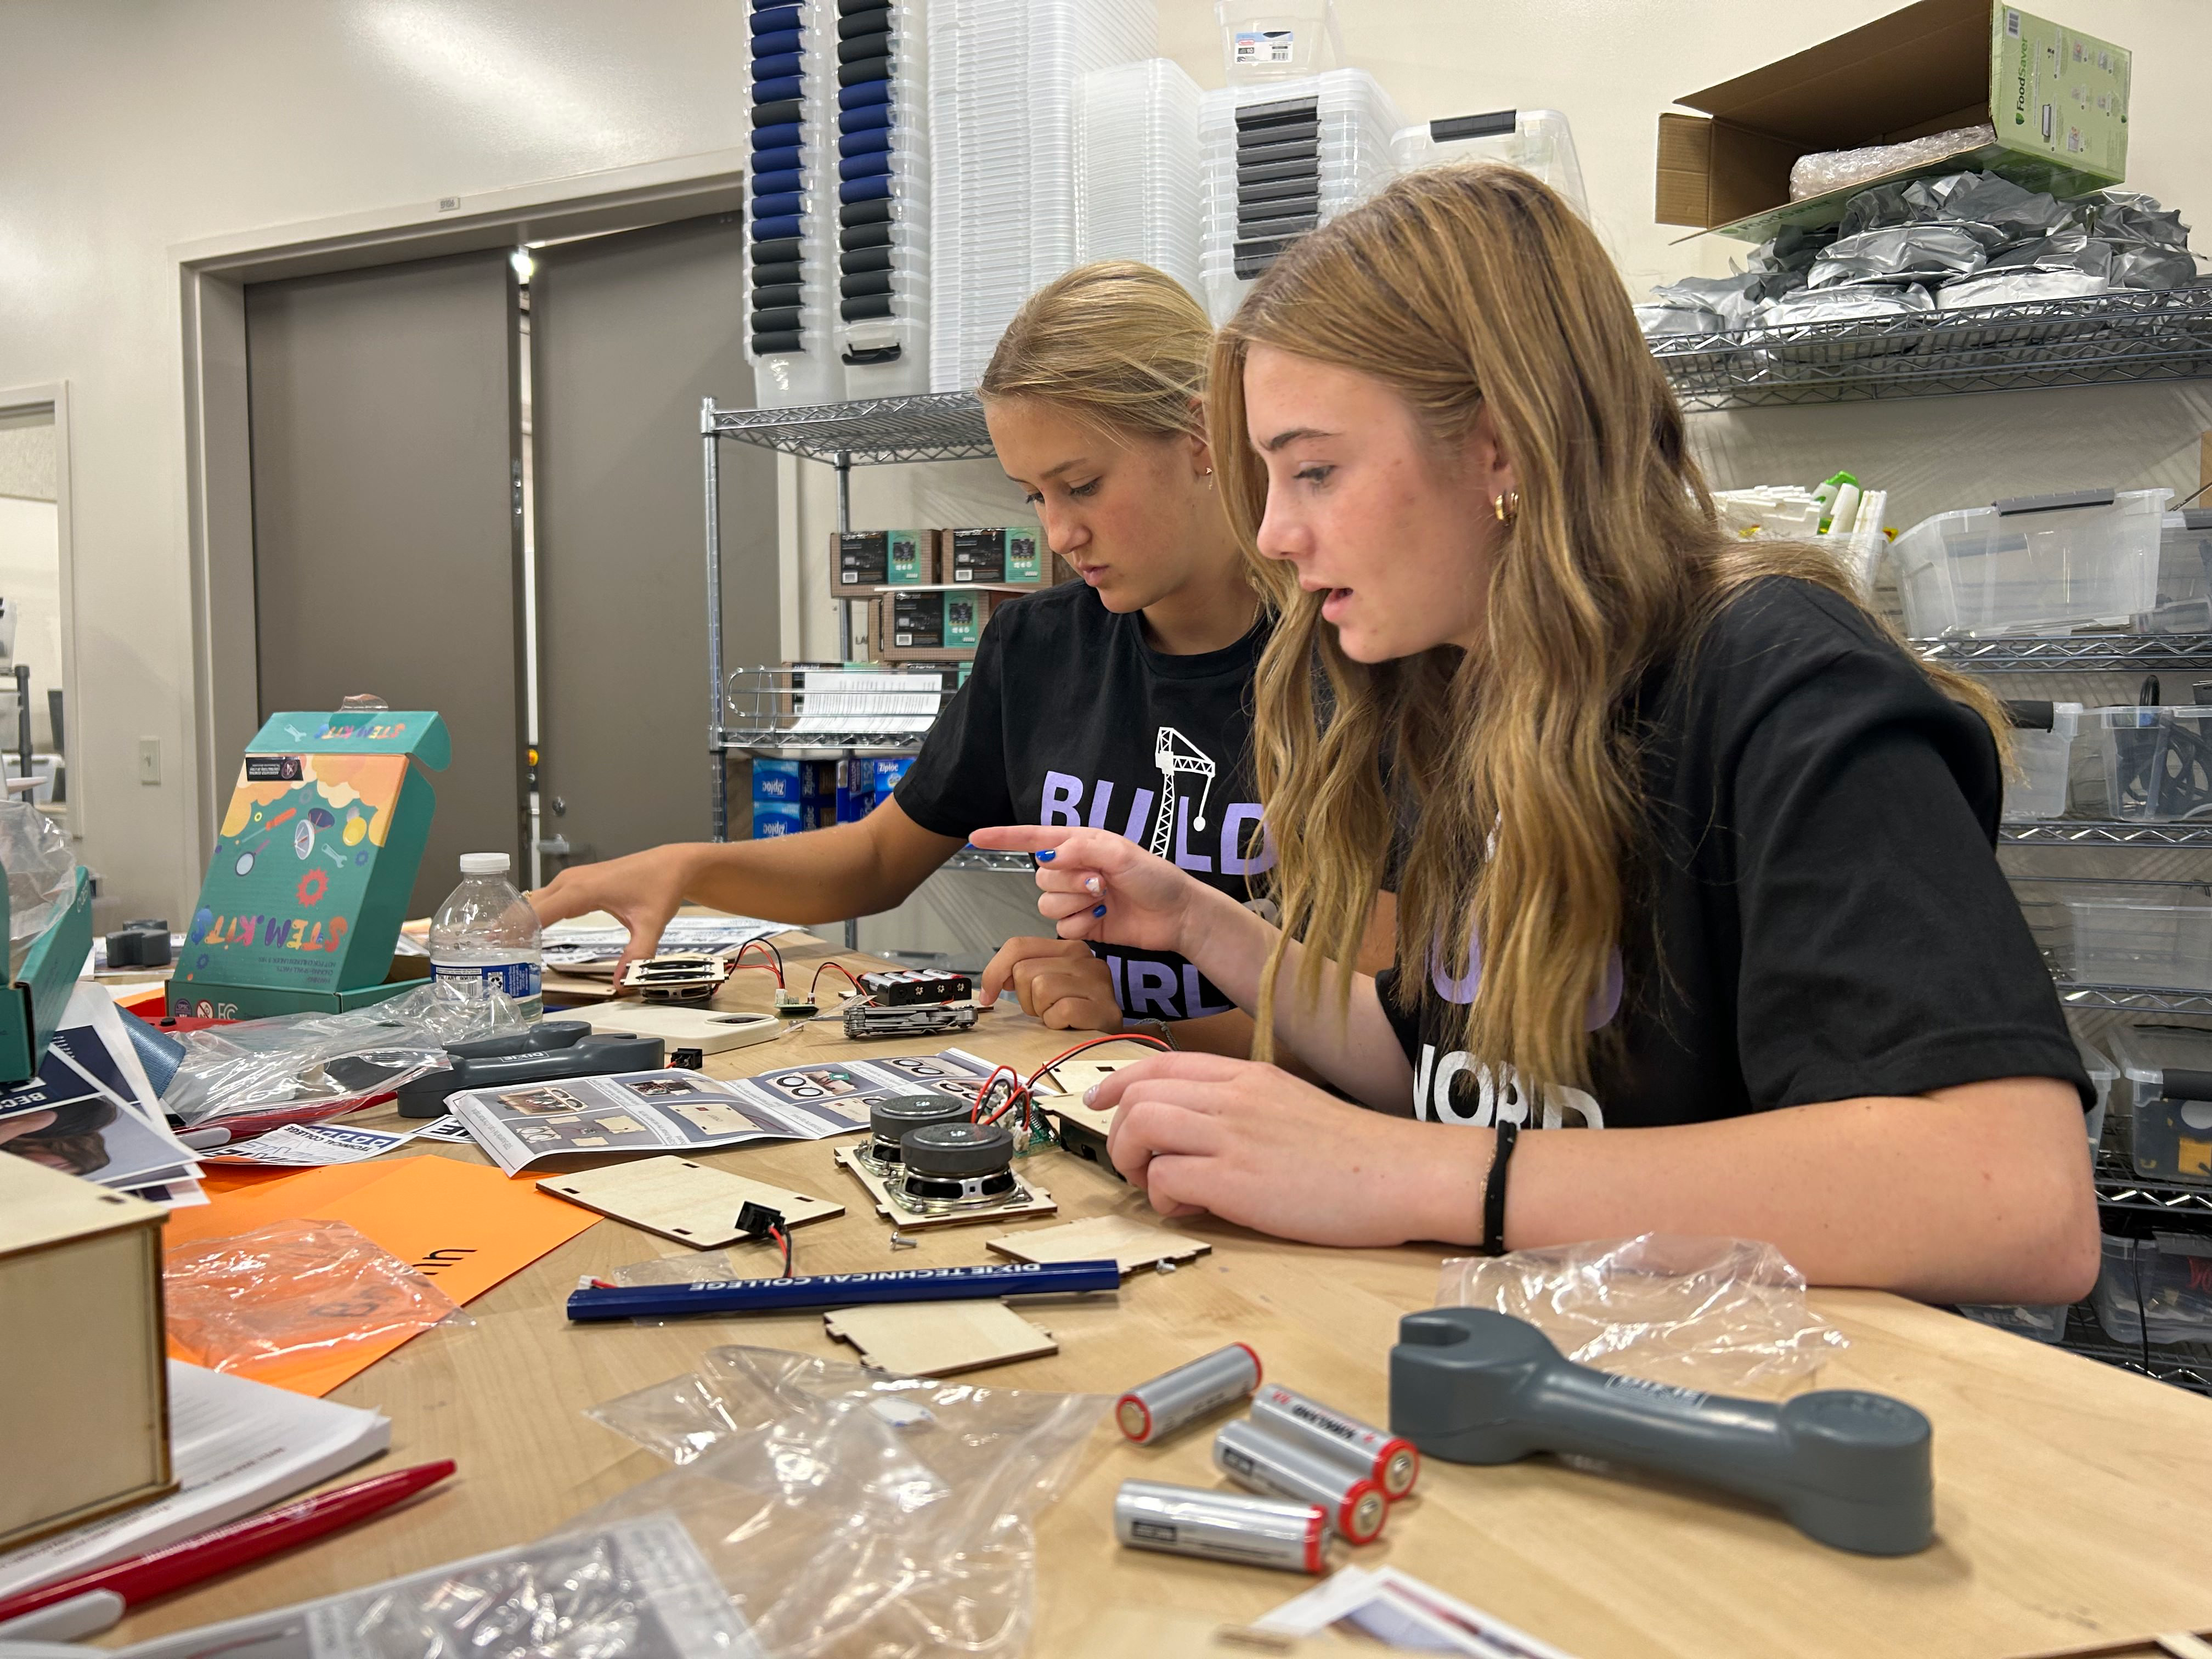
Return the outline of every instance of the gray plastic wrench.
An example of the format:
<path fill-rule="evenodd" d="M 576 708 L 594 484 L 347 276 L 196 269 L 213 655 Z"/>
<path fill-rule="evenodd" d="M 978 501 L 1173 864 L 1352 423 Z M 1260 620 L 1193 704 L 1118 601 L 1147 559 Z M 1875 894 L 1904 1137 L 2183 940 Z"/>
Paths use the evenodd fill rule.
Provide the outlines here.
<path fill-rule="evenodd" d="M 1541 1452 L 1581 1455 L 1678 1475 L 1772 1504 L 1809 1538 L 1840 1548 L 1875 1555 L 1901 1555 L 1923 1548 L 1933 1537 L 1931 1425 L 1919 1410 L 1888 1396 L 1861 1390 L 1817 1390 L 1778 1403 L 1711 1395 L 1604 1373 L 1568 1361 L 1535 1326 L 1489 1310 L 1445 1307 L 1404 1316 L 1390 1359 L 1390 1428 L 1428 1456 L 1461 1463 L 1497 1464 Z"/>

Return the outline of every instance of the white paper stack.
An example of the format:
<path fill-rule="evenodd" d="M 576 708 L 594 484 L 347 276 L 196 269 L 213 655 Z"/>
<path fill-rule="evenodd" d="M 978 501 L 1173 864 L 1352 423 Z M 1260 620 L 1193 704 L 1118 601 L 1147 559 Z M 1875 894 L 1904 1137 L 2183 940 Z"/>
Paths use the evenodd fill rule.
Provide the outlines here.
<path fill-rule="evenodd" d="M 1255 279 L 1292 240 L 1371 197 L 1395 174 L 1390 141 L 1404 118 L 1377 82 L 1364 70 L 1346 69 L 1262 87 L 1233 86 L 1203 94 L 1200 114 L 1206 220 L 1200 261 L 1207 309 L 1217 322 L 1226 320 Z"/>
<path fill-rule="evenodd" d="M 1008 322 L 1028 295 L 1076 264 L 1075 109 L 1079 77 L 1092 70 L 1152 56 L 1158 33 L 1152 0 L 933 0 L 928 15 L 931 259 L 930 379 L 934 391 L 962 390 L 975 385 Z"/>
<path fill-rule="evenodd" d="M 803 406 L 836 401 L 844 394 L 831 324 L 836 291 L 836 18 L 831 0 L 757 0 L 748 13 L 751 135 L 747 232 L 743 271 L 748 325 L 747 357 L 755 366 L 756 402 L 762 408 Z"/>
<path fill-rule="evenodd" d="M 1155 58 L 1091 71 L 1082 77 L 1079 93 L 1077 199 L 1078 263 L 1121 258 L 1140 261 L 1168 273 L 1196 295 L 1199 292 L 1200 232 L 1199 118 L 1201 94 L 1196 83 L 1172 60 Z"/>

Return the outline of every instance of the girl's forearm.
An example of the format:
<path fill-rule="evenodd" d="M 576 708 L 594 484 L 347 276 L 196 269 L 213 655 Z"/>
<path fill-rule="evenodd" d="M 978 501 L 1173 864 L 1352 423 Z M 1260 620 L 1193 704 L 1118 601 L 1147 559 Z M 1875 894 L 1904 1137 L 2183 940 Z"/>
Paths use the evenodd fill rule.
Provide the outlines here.
<path fill-rule="evenodd" d="M 1285 950 L 1277 986 L 1273 1032 L 1278 1044 L 1293 1052 L 1320 1078 L 1366 1104 L 1389 1108 L 1404 1098 L 1411 1085 L 1411 1068 L 1382 1011 L 1371 975 L 1353 974 L 1348 1005 L 1339 1006 L 1334 967 L 1326 963 L 1315 996 L 1303 995 L 1297 984 L 1306 947 L 1293 940 Z M 1209 890 L 1182 951 L 1216 986 L 1249 1013 L 1257 1010 L 1261 985 L 1280 931 L 1228 896 Z"/>

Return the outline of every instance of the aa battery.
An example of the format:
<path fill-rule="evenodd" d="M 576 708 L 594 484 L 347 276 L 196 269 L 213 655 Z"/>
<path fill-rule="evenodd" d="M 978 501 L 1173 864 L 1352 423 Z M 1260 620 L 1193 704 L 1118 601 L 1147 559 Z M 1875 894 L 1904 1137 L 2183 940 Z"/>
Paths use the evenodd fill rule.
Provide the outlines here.
<path fill-rule="evenodd" d="M 1316 1575 L 1324 1571 L 1325 1511 L 1319 1505 L 1129 1480 L 1120 1486 L 1115 1505 L 1115 1531 L 1121 1543 L 1135 1547 Z"/>
<path fill-rule="evenodd" d="M 1310 1449 L 1303 1443 L 1280 1439 L 1252 1421 L 1240 1419 L 1223 1425 L 1213 1442 L 1213 1461 L 1223 1473 L 1245 1488 L 1296 1502 L 1319 1504 L 1327 1513 L 1331 1528 L 1352 1544 L 1364 1544 L 1380 1535 L 1387 1518 L 1389 1503 L 1378 1484 L 1334 1459 Z"/>
<path fill-rule="evenodd" d="M 1125 1393 L 1117 1402 L 1115 1415 L 1121 1431 L 1131 1442 L 1152 1444 L 1203 1416 L 1247 1399 L 1262 1381 L 1259 1357 L 1249 1346 L 1239 1341 L 1166 1373 Z"/>
<path fill-rule="evenodd" d="M 1410 1442 L 1380 1431 L 1316 1401 L 1273 1383 L 1261 1387 L 1252 1399 L 1251 1419 L 1279 1438 L 1302 1443 L 1376 1481 L 1392 1502 L 1406 1496 L 1416 1483 L 1419 1467 L 1419 1453 Z"/>

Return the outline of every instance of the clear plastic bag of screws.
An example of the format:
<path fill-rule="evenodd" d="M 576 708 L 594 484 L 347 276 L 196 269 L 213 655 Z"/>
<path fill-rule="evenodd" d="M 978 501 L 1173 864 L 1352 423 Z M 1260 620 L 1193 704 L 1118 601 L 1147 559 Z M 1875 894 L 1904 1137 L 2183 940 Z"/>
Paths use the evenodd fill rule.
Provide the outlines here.
<path fill-rule="evenodd" d="M 1808 1306 L 1803 1276 L 1769 1243 L 1647 1234 L 1632 1238 L 1512 1252 L 1500 1257 L 1451 1258 L 1442 1264 L 1437 1305 L 1485 1307 L 1525 1320 L 1542 1329 L 1569 1359 L 1610 1372 L 1711 1393 L 1781 1396 L 1808 1386 L 1822 1364 L 1848 1346 L 1847 1339 Z"/>
<path fill-rule="evenodd" d="M 1073 1480 L 1080 1454 L 1103 1418 L 1107 1398 L 880 1376 L 860 1367 L 768 1349 L 729 1346 L 708 1352 L 698 1371 L 605 1403 L 586 1415 L 668 1459 L 677 1467 L 579 1517 L 578 1526 L 605 1527 L 629 1516 L 666 1510 L 686 1524 L 765 1654 L 775 1659 L 830 1659 L 831 1656 L 957 1651 L 975 1659 L 1012 1659 L 1024 1649 L 1032 1614 L 1035 1568 L 1034 1518 Z"/>

